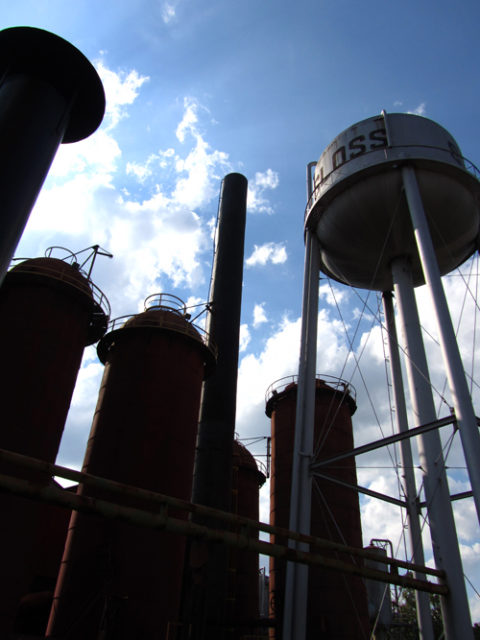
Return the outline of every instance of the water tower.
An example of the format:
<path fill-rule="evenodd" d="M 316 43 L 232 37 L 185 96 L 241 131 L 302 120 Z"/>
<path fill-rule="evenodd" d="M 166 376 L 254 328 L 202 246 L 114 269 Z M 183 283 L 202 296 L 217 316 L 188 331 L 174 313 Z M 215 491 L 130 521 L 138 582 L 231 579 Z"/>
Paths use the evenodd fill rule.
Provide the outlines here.
<path fill-rule="evenodd" d="M 427 283 L 431 292 L 449 384 L 477 511 L 480 515 L 480 437 L 440 278 L 464 262 L 477 248 L 480 220 L 479 205 L 480 183 L 467 169 L 457 143 L 446 130 L 431 120 L 411 114 L 387 114 L 383 111 L 381 116 L 366 119 L 345 130 L 326 149 L 318 161 L 308 166 L 308 201 L 305 220 L 306 255 L 305 260 L 302 331 L 291 498 L 290 528 L 308 533 L 310 514 L 310 497 L 318 303 L 318 274 L 320 270 L 336 280 L 351 286 L 395 294 L 408 358 L 406 362 L 415 426 L 435 422 L 436 417 L 413 287 Z M 419 437 L 419 450 L 436 566 L 446 572 L 450 595 L 441 600 L 446 638 L 473 637 L 457 538 L 444 467 L 440 437 L 435 429 Z M 290 563 L 287 571 L 286 596 L 292 606 L 285 606 L 284 640 L 305 638 L 305 608 L 308 574 L 307 568 Z M 427 601 L 422 638 L 430 638 Z"/>

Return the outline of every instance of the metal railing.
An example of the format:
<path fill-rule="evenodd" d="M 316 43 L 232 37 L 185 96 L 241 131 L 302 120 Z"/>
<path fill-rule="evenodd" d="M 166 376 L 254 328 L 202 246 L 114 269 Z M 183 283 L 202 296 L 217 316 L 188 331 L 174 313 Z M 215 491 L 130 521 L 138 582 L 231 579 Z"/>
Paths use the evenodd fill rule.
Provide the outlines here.
<path fill-rule="evenodd" d="M 344 395 L 349 395 L 356 403 L 356 390 L 352 384 L 340 378 L 330 375 L 316 373 L 316 381 L 324 382 L 331 388 L 336 391 L 338 391 Z M 266 390 L 265 399 L 266 404 L 275 395 L 282 393 L 289 385 L 298 383 L 298 375 L 290 375 L 279 379 L 271 384 Z"/>
<path fill-rule="evenodd" d="M 187 336 L 201 343 L 211 351 L 216 359 L 219 351 L 207 331 L 197 325 L 191 323 L 185 318 L 185 323 L 176 322 L 174 317 L 183 317 L 178 315 L 178 311 L 162 307 L 163 310 L 170 311 L 174 313 L 173 319 L 169 319 L 167 314 L 154 316 L 143 316 L 143 314 L 127 314 L 110 320 L 108 327 L 109 332 L 130 328 L 126 323 L 130 320 L 135 319 L 135 324 L 132 324 L 131 328 L 162 329 L 176 332 Z M 156 308 L 149 307 L 146 311 L 152 311 Z"/>
<path fill-rule="evenodd" d="M 463 156 L 454 152 L 450 149 L 435 146 L 415 144 L 416 145 L 402 145 L 378 148 L 373 149 L 362 154 L 357 157 L 364 157 L 381 150 L 386 151 L 390 149 L 416 148 L 440 151 L 450 154 L 454 160 L 458 163 L 459 167 L 464 169 L 473 177 L 477 180 L 480 180 L 480 169 L 470 160 Z M 342 174 L 341 170 L 343 166 L 348 165 L 348 161 L 331 170 L 318 184 L 314 179 L 314 188 L 305 208 L 304 219 L 305 221 L 318 199 L 318 192 L 331 184 L 333 180 L 334 175 L 340 178 Z M 402 160 L 409 161 L 418 159 L 420 160 L 423 158 L 406 158 Z M 388 162 L 388 158 L 385 158 L 385 162 Z M 394 160 L 400 160 L 396 157 Z M 464 166 L 461 167 L 462 162 Z"/>
<path fill-rule="evenodd" d="M 92 297 L 92 300 L 109 319 L 111 310 L 109 301 L 105 295 L 95 284 L 79 271 L 70 272 L 66 271 L 61 271 L 46 264 L 36 262 L 30 266 L 26 266 L 21 263 L 16 266 L 14 271 L 9 271 L 8 274 L 27 274 L 36 276 L 41 275 L 67 284 L 85 295 Z M 78 276 L 84 277 L 84 282 L 80 281 Z"/>

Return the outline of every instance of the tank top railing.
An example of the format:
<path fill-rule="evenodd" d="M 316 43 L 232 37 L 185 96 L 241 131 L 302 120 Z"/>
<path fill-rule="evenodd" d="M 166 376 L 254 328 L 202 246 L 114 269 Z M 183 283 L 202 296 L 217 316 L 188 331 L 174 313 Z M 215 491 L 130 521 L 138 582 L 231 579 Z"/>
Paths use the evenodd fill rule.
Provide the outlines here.
<path fill-rule="evenodd" d="M 65 271 L 60 271 L 50 266 L 36 263 L 30 267 L 30 266 L 17 265 L 14 273 L 37 275 L 42 275 L 54 280 L 60 281 L 65 283 L 86 295 L 91 297 L 96 304 L 109 319 L 111 311 L 109 301 L 105 295 L 92 281 L 87 279 L 80 271 L 71 272 Z M 83 282 L 78 279 L 78 274 L 86 280 Z"/>
<path fill-rule="evenodd" d="M 346 395 L 347 393 L 356 403 L 356 391 L 352 384 L 340 378 L 329 375 L 316 373 L 316 380 L 324 383 L 332 389 Z M 298 375 L 291 375 L 279 379 L 271 384 L 267 389 L 265 396 L 266 404 L 274 396 L 279 394 L 286 390 L 291 385 L 298 383 Z"/>
<path fill-rule="evenodd" d="M 153 318 L 150 316 L 142 317 L 142 314 L 131 314 L 120 316 L 110 321 L 108 327 L 108 332 L 119 330 L 124 328 L 127 329 L 130 327 L 125 325 L 128 320 L 135 318 L 135 323 L 131 328 L 139 328 L 164 329 L 173 331 L 187 336 L 195 340 L 204 344 L 212 353 L 216 359 L 218 351 L 217 347 L 211 339 L 209 334 L 202 328 L 186 321 L 185 324 L 159 316 Z M 177 318 L 176 310 L 173 310 L 175 314 L 174 318 Z M 155 309 L 150 307 L 147 311 Z M 167 308 L 162 309 L 167 310 Z"/>

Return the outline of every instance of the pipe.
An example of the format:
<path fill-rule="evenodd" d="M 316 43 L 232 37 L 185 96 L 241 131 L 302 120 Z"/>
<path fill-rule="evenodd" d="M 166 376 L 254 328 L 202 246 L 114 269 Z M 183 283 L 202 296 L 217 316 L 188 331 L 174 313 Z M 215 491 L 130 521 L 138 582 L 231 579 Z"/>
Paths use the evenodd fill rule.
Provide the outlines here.
<path fill-rule="evenodd" d="M 7 462 L 24 469 L 38 471 L 52 477 L 56 476 L 81 484 L 107 490 L 121 499 L 129 498 L 144 499 L 153 505 L 166 508 L 170 507 L 220 520 L 227 524 L 235 525 L 285 537 L 304 542 L 316 548 L 342 552 L 350 555 L 374 560 L 410 571 L 420 570 L 427 574 L 443 579 L 446 575 L 443 571 L 429 567 L 421 567 L 409 562 L 389 557 L 377 559 L 376 555 L 366 551 L 331 541 L 301 534 L 279 527 L 249 519 L 245 517 L 194 504 L 180 499 L 124 484 L 113 480 L 107 479 L 12 452 L 0 449 L 0 462 Z M 70 507 L 70 503 L 60 502 L 61 506 Z"/>
<path fill-rule="evenodd" d="M 249 550 L 271 556 L 284 558 L 290 561 L 322 566 L 334 570 L 366 577 L 383 582 L 406 586 L 444 595 L 449 591 L 445 585 L 416 580 L 408 576 L 399 576 L 395 574 L 364 568 L 313 553 L 296 551 L 285 546 L 256 540 L 246 533 L 238 533 L 214 529 L 169 516 L 167 506 L 158 513 L 153 513 L 130 507 L 125 507 L 117 504 L 83 495 L 74 494 L 52 486 L 38 485 L 29 481 L 0 474 L 0 485 L 3 489 L 21 496 L 55 504 L 63 507 L 93 515 L 100 515 L 110 519 L 123 521 L 142 527 L 159 529 L 178 534 Z"/>

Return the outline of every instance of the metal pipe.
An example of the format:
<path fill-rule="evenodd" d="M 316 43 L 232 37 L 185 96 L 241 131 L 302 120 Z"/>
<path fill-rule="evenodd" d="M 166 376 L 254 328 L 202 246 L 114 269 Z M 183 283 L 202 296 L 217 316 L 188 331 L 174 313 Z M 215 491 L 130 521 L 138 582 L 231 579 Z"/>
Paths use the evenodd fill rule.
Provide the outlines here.
<path fill-rule="evenodd" d="M 0 462 L 7 462 L 24 469 L 42 472 L 47 476 L 64 478 L 81 484 L 106 490 L 113 495 L 118 495 L 120 499 L 130 498 L 143 499 L 153 505 L 170 507 L 190 513 L 203 515 L 231 524 L 302 541 L 316 548 L 340 551 L 347 554 L 377 560 L 376 556 L 364 550 L 327 540 L 305 535 L 227 512 L 194 504 L 180 499 L 132 486 L 109 479 L 100 477 L 12 452 L 0 449 Z M 443 578 L 445 572 L 429 567 L 417 567 L 411 563 L 393 558 L 385 557 L 383 561 L 387 564 L 411 571 L 421 570 L 426 574 Z"/>
<path fill-rule="evenodd" d="M 310 530 L 312 479 L 310 468 L 313 452 L 315 397 L 317 326 L 318 322 L 319 254 L 318 240 L 314 232 L 306 228 L 306 243 L 301 338 L 293 457 L 292 462 L 292 475 L 289 528 L 292 530 L 308 534 Z M 306 627 L 308 576 L 308 567 L 288 563 L 286 573 L 283 632 L 283 640 L 301 640 L 305 637 Z M 291 540 L 290 544 L 293 548 L 304 551 L 305 545 Z"/>
<path fill-rule="evenodd" d="M 322 467 L 347 458 L 376 450 L 403 440 L 412 438 L 424 433 L 437 429 L 444 426 L 452 425 L 456 425 L 456 418 L 453 414 L 446 417 L 421 426 L 409 429 L 408 432 L 404 432 L 390 436 L 385 437 L 376 441 L 355 448 L 349 451 L 317 461 L 310 466 L 311 470 L 314 471 Z"/>
<path fill-rule="evenodd" d="M 400 453 L 403 470 L 404 493 L 406 498 L 406 506 L 412 558 L 415 563 L 419 565 L 425 564 L 419 516 L 420 512 L 418 505 L 417 492 L 413 468 L 413 459 L 410 439 L 400 440 Z M 397 429 L 399 433 L 408 433 L 408 420 L 398 343 L 393 305 L 391 292 L 384 292 L 382 298 L 387 330 L 391 372 L 395 405 L 395 412 Z M 433 640 L 434 636 L 429 597 L 425 593 L 416 592 L 417 618 L 419 635 L 421 640 Z M 415 578 L 424 580 L 426 575 L 420 572 L 415 572 Z"/>
<path fill-rule="evenodd" d="M 0 225 L 0 284 L 3 279 L 59 145 L 63 142 L 71 142 L 87 137 L 97 128 L 103 118 L 105 101 L 102 84 L 93 66 L 73 45 L 53 34 L 39 29 L 18 27 L 0 31 L 0 186 L 2 215 Z"/>
<path fill-rule="evenodd" d="M 437 261 L 414 169 L 408 166 L 402 168 L 402 175 L 405 192 L 414 229 L 415 237 L 424 275 L 433 300 L 433 309 L 436 317 L 445 368 L 455 411 L 478 518 L 480 523 L 480 436 L 465 374 L 441 279 Z"/>
<path fill-rule="evenodd" d="M 436 566 L 445 570 L 450 591 L 449 596 L 441 599 L 441 605 L 445 632 L 447 640 L 472 638 L 472 628 L 458 542 L 450 499 L 440 437 L 436 430 L 420 436 L 418 440 L 420 464 L 424 472 L 424 484 L 433 550 Z M 430 382 L 428 367 L 422 338 L 409 261 L 405 258 L 396 258 L 391 265 L 396 298 L 399 310 L 407 357 L 406 366 L 412 404 L 415 419 L 421 422 L 431 422 L 435 420 L 436 415 Z"/>
<path fill-rule="evenodd" d="M 170 517 L 167 506 L 158 513 L 153 513 L 66 491 L 52 486 L 35 484 L 29 481 L 0 474 L 0 485 L 3 489 L 21 496 L 55 504 L 67 508 L 89 514 L 100 515 L 109 519 L 124 521 L 142 527 L 160 529 L 170 532 L 261 553 L 266 555 L 284 558 L 290 561 L 322 566 L 330 569 L 367 577 L 379 581 L 406 586 L 445 595 L 449 589 L 444 585 L 417 580 L 413 578 L 360 567 L 316 554 L 297 551 L 284 546 L 254 539 L 248 532 L 234 532 L 223 530 L 217 530 L 185 520 Z"/>

